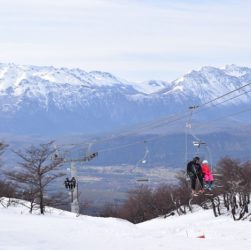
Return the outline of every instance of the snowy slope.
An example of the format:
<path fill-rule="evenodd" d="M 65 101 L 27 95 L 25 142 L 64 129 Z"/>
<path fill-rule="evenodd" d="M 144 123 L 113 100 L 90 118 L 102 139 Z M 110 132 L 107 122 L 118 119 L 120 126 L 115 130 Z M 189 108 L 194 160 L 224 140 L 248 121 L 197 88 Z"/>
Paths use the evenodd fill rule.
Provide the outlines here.
<path fill-rule="evenodd" d="M 181 250 L 192 250 L 196 249 L 211 250 L 222 250 L 251 249 L 251 238 L 250 233 L 251 227 L 251 223 L 246 221 L 234 222 L 229 216 L 213 217 L 212 211 L 204 211 L 200 210 L 194 213 L 183 216 L 175 216 L 164 219 L 160 218 L 136 225 L 134 225 L 126 221 L 112 218 L 100 218 L 85 216 L 76 217 L 70 213 L 57 210 L 53 210 L 45 215 L 32 215 L 27 213 L 27 209 L 19 207 L 14 207 L 4 208 L 0 205 L 0 219 L 1 223 L 0 232 L 0 250 L 40 250 L 44 249 L 57 250 L 82 249 L 91 250 L 141 250 L 158 250 L 162 249 Z M 201 235 L 205 235 L 205 239 L 196 238 Z"/>

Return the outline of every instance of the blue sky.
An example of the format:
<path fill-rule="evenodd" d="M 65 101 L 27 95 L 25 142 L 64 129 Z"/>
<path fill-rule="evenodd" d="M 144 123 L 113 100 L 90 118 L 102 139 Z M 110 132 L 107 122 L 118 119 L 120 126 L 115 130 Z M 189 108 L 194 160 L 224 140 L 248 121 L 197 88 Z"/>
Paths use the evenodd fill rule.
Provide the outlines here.
<path fill-rule="evenodd" d="M 221 66 L 232 63 L 243 66 L 251 66 L 251 20 L 250 15 L 251 1 L 245 0 L 210 0 L 180 0 L 174 1 L 144 0 L 23 0 L 0 0 L 0 62 L 11 62 L 19 64 L 48 65 L 59 67 L 78 67 L 87 71 L 94 70 L 107 71 L 127 80 L 142 81 L 152 79 L 159 79 L 171 81 L 193 69 L 197 69 L 206 65 Z"/>

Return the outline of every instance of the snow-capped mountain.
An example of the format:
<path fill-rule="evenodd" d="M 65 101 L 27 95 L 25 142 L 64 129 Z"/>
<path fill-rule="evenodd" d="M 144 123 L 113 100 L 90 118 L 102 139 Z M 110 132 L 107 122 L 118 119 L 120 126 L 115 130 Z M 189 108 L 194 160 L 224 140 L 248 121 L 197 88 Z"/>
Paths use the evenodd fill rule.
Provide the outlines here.
<path fill-rule="evenodd" d="M 125 89 L 128 88 L 132 88 L 139 92 L 149 94 L 157 91 L 168 85 L 168 83 L 161 81 L 152 81 L 141 83 L 129 83 L 128 81 L 120 79 L 110 74 L 111 73 L 96 71 L 88 72 L 78 69 L 56 68 L 50 67 L 27 66 L 11 64 L 0 64 L 0 90 L 2 95 L 7 90 L 12 91 L 13 96 L 21 96 L 29 88 L 30 92 L 39 87 L 40 95 L 44 95 L 48 94 L 48 87 L 56 86 L 57 88 L 61 87 L 65 87 L 64 84 L 68 84 L 72 87 L 76 86 L 89 88 L 108 87 L 120 87 Z"/>
<path fill-rule="evenodd" d="M 175 92 L 174 96 L 175 95 L 183 101 L 186 99 L 197 100 L 197 104 L 199 104 L 207 102 L 225 94 L 241 87 L 251 82 L 251 69 L 246 67 L 240 67 L 233 65 L 228 65 L 221 69 L 213 67 L 203 67 L 197 71 L 194 70 L 180 78 L 172 82 L 172 87 L 161 91 L 162 94 L 169 94 Z M 250 103 L 251 92 L 243 93 L 247 91 L 251 90 L 251 86 L 247 87 L 233 93 L 233 95 L 229 95 L 214 102 L 216 104 L 223 101 L 235 96 L 239 94 L 243 94 L 243 95 L 228 101 L 225 105 L 244 103 Z"/>
<path fill-rule="evenodd" d="M 251 82 L 251 68 L 241 67 L 230 65 L 223 68 L 205 67 L 197 71 L 193 71 L 170 83 L 163 81 L 151 81 L 139 83 L 132 83 L 114 76 L 109 73 L 96 71 L 88 72 L 78 69 L 18 65 L 12 64 L 0 64 L 0 115 L 1 121 L 0 128 L 3 134 L 7 132 L 26 134 L 40 134 L 69 133 L 67 134 L 110 131 L 114 129 L 148 121 L 180 111 L 186 111 L 189 106 L 206 102 Z M 251 88 L 247 87 L 232 95 L 242 95 L 227 102 L 219 108 L 217 112 L 224 109 L 251 104 L 251 93 L 243 93 Z M 218 102 L 225 101 L 221 98 Z"/>

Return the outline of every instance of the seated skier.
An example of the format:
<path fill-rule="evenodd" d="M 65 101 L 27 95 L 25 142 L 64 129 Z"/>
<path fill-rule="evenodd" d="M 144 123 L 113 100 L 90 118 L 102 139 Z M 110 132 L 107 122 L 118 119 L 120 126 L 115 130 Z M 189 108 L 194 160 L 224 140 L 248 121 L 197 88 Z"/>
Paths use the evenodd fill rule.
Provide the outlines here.
<path fill-rule="evenodd" d="M 200 186 L 200 188 L 199 193 L 203 193 L 204 191 L 203 179 L 203 175 L 200 163 L 200 159 L 197 155 L 196 157 L 194 157 L 192 161 L 190 161 L 187 165 L 187 174 L 189 177 L 191 181 L 192 196 L 193 195 L 197 195 L 196 192 L 196 183 L 197 179 L 198 179 Z"/>
<path fill-rule="evenodd" d="M 70 181 L 69 178 L 66 178 L 65 182 L 64 182 L 66 190 L 67 189 L 69 189 L 70 188 L 69 183 L 70 185 Z"/>
<path fill-rule="evenodd" d="M 213 185 L 213 183 L 214 179 L 210 169 L 210 167 L 207 160 L 203 160 L 202 162 L 201 169 L 202 167 L 202 171 L 204 178 L 205 184 L 205 188 L 209 189 L 211 192 Z"/>

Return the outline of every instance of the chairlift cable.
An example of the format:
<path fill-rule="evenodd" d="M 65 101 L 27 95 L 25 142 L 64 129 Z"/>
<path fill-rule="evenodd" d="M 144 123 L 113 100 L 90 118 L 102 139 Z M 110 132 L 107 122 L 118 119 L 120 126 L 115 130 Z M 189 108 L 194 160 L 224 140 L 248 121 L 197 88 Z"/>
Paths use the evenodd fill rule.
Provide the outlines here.
<path fill-rule="evenodd" d="M 206 124 L 201 124 L 196 126 L 196 128 L 207 127 L 207 124 L 210 123 L 214 122 L 218 120 L 222 120 L 222 119 L 234 116 L 247 112 L 251 111 L 251 107 L 249 107 L 249 108 L 241 110 L 240 111 L 229 114 L 222 116 L 218 117 L 215 119 L 210 120 L 206 121 Z"/>
<path fill-rule="evenodd" d="M 106 148 L 102 150 L 103 149 L 97 151 L 99 152 L 103 152 L 112 151 L 117 149 L 126 148 L 137 144 L 141 144 L 142 142 L 142 140 L 140 140 L 138 141 L 122 145 L 116 147 Z M 229 117 L 237 115 L 241 113 L 242 113 L 246 112 L 251 111 L 251 108 L 247 108 L 249 109 L 242 110 L 238 112 L 233 113 L 226 116 L 219 117 L 216 119 L 212 119 L 214 120 L 207 121 L 207 123 L 211 123 L 215 121 L 220 120 L 220 119 Z M 148 142 L 156 140 L 163 136 L 164 135 L 156 135 L 154 138 L 148 139 Z M 182 117 L 182 119 L 173 120 L 167 124 L 171 124 L 170 125 L 177 122 L 178 121 L 183 120 L 187 117 Z M 201 127 L 207 126 L 207 124 L 205 125 L 197 125 L 196 128 Z"/>
<path fill-rule="evenodd" d="M 199 108 L 199 106 L 193 106 L 188 108 L 191 110 L 189 121 L 190 120 L 186 126 L 188 129 L 186 130 L 190 129 L 190 133 L 196 140 L 200 141 L 198 137 L 192 132 L 191 117 L 194 110 L 197 113 L 202 112 L 205 108 L 198 110 L 200 111 L 198 111 L 194 109 Z M 219 105 L 226 102 L 238 97 L 239 97 L 247 93 L 251 92 L 251 90 L 248 90 L 236 96 L 230 98 L 214 105 L 215 106 Z M 207 149 L 209 153 L 211 160 L 211 165 L 213 165 L 212 160 L 212 158 L 210 150 L 208 146 L 207 145 Z M 187 138 L 186 139 L 186 155 L 187 157 Z M 240 113 L 240 112 L 238 112 L 231 115 L 230 116 L 235 115 Z M 241 114 L 243 112 L 249 111 L 249 108 L 248 110 L 241 111 Z M 222 117 L 218 118 L 215 120 L 221 119 L 221 118 Z M 227 118 L 228 116 L 224 116 L 224 118 Z M 187 158 L 185 160 L 185 162 L 187 162 Z M 214 119 L 213 121 L 215 121 Z M 199 125 L 198 127 L 200 127 Z M 187 137 L 187 133 L 186 136 Z"/>
<path fill-rule="evenodd" d="M 234 90 L 228 92 L 207 102 L 203 103 L 200 105 L 196 105 L 189 107 L 195 109 L 200 108 L 219 99 L 224 97 L 248 86 L 251 85 L 251 83 L 249 83 L 247 84 L 242 86 Z M 151 128 L 155 128 L 159 126 L 159 124 L 165 123 L 166 122 L 166 118 L 164 117 L 159 120 L 155 122 L 150 123 L 148 127 L 147 124 L 145 127 L 146 129 Z M 250 92 L 251 92 L 251 90 L 248 90 L 236 96 L 230 98 L 221 102 L 213 105 L 216 106 L 223 103 L 239 97 Z M 177 113 L 175 114 L 179 116 L 176 118 L 172 120 L 175 121 L 179 121 L 180 119 L 182 120 L 184 116 L 191 116 L 191 113 L 189 114 L 186 112 L 182 113 Z M 173 118 L 169 116 L 167 122 L 171 119 Z M 144 130 L 144 126 L 142 129 L 141 127 L 141 131 Z M 139 129 L 135 131 L 138 132 Z M 199 111 L 195 111 L 196 113 Z"/>
<path fill-rule="evenodd" d="M 195 105 L 188 108 L 193 108 L 194 110 L 198 108 L 202 108 L 204 106 L 226 96 L 246 87 L 250 85 L 251 85 L 251 83 L 246 84 L 234 90 L 228 92 L 207 102 L 203 103 L 200 105 Z M 150 123 L 150 126 L 145 126 L 146 130 L 148 128 L 155 128 L 159 126 L 159 124 L 165 123 L 166 118 L 164 117 L 158 121 Z M 216 106 L 226 102 L 239 97 L 250 92 L 251 92 L 251 90 L 248 90 L 238 95 L 225 100 L 219 103 L 213 105 Z M 191 112 L 190 114 L 187 114 L 187 112 L 183 112 L 185 113 L 180 113 L 176 114 L 179 116 L 175 119 L 172 120 L 174 121 L 178 120 L 177 121 L 181 119 L 182 120 L 184 116 L 191 116 Z M 170 119 L 173 118 L 169 116 L 168 118 Z M 197 113 L 200 111 L 194 111 Z M 144 127 L 141 129 L 144 130 Z M 135 131 L 138 132 L 138 131 L 139 130 Z M 168 119 L 167 122 L 169 121 Z"/>
<path fill-rule="evenodd" d="M 151 122 L 149 125 L 147 124 L 142 128 L 136 129 L 131 132 L 126 133 L 125 135 L 129 135 L 139 131 L 143 131 L 148 129 L 155 128 L 162 126 L 170 125 L 171 124 L 183 120 L 188 117 L 192 114 L 188 112 L 183 112 L 185 113 L 177 113 L 178 116 L 174 118 L 169 116 L 168 117 L 164 117 L 155 122 Z M 246 87 L 250 85 L 251 85 L 251 83 L 242 86 L 236 89 L 226 93 L 225 94 L 211 100 L 200 105 L 199 105 L 195 107 L 200 109 L 201 110 L 196 109 L 193 113 L 198 113 L 204 111 L 204 109 L 208 108 L 209 107 L 203 108 L 202 107 L 204 106 L 226 96 Z M 109 148 L 107 149 L 101 150 L 98 152 L 103 152 L 131 146 L 137 144 L 139 144 L 143 141 L 138 141 L 133 143 L 122 145 L 118 147 Z M 247 93 L 251 92 L 251 90 L 250 90 L 230 98 L 214 105 L 213 107 L 231 100 Z M 59 146 L 68 146 L 66 145 L 75 146 L 83 145 L 89 144 L 85 141 L 84 143 L 68 144 L 62 144 Z M 101 143 L 101 142 L 110 140 L 112 138 L 108 137 L 97 141 L 97 143 Z M 147 141 L 149 141 L 156 140 L 161 136 L 157 135 L 157 138 L 153 138 Z M 124 134 L 123 133 L 119 133 L 117 137 L 118 137 Z M 242 110 L 240 113 L 243 112 Z M 236 113 L 237 114 L 240 112 Z"/>
<path fill-rule="evenodd" d="M 144 131 L 148 129 L 155 128 L 156 128 L 162 125 L 162 124 L 165 125 L 165 123 L 169 124 L 171 122 L 175 122 L 181 120 L 183 120 L 185 117 L 191 115 L 187 112 L 182 112 L 184 113 L 177 113 L 172 116 L 164 117 L 157 120 L 158 121 L 149 122 L 149 124 L 146 124 L 141 127 L 137 128 L 138 129 L 131 130 L 128 132 L 122 133 L 124 132 L 119 133 L 117 137 L 123 135 L 130 135 L 135 133 L 136 132 L 140 131 Z M 200 108 L 207 105 L 208 104 L 213 102 L 224 97 L 248 86 L 251 85 L 251 83 L 246 84 L 238 88 L 228 92 L 207 102 L 201 104 L 196 106 L 198 108 Z M 213 105 L 216 106 L 223 103 L 231 100 L 247 93 L 251 92 L 251 90 L 250 90 L 235 96 L 223 101 L 223 102 L 216 104 Z M 77 145 L 81 145 L 86 144 L 86 141 L 82 143 L 70 144 L 62 144 L 62 146 L 67 145 L 73 145 L 71 146 Z M 97 142 L 102 142 L 108 140 L 110 140 L 110 136 L 108 137 L 100 140 Z M 178 117 L 174 119 L 173 116 L 175 115 L 179 116 Z M 195 113 L 201 112 L 196 110 Z"/>
<path fill-rule="evenodd" d="M 247 108 L 249 109 L 244 109 L 240 111 L 236 112 L 223 116 L 217 118 L 212 120 L 207 121 L 207 122 L 206 126 L 209 123 L 215 122 L 215 121 L 224 119 L 225 118 L 226 118 L 237 115 L 243 113 L 251 111 L 251 108 Z M 211 164 L 210 163 L 211 167 L 211 168 L 213 172 L 213 160 L 210 148 L 207 146 L 206 146 L 210 160 Z M 197 128 L 203 127 L 206 125 L 199 125 L 197 126 L 195 127 Z"/>
<path fill-rule="evenodd" d="M 171 124 L 185 119 L 186 118 L 191 116 L 191 111 L 190 113 L 186 112 L 182 113 L 181 115 L 181 113 L 177 114 L 179 116 L 174 118 L 169 116 L 168 118 L 170 119 L 166 120 L 166 118 L 162 118 L 160 121 L 154 122 L 152 122 L 149 126 L 147 125 L 141 129 L 140 131 L 152 128 L 156 128 L 162 126 Z M 197 109 L 192 113 L 198 113 L 204 111 L 204 109 L 208 108 L 210 107 L 206 107 L 202 109 L 201 108 L 206 105 L 217 100 L 235 92 L 248 86 L 251 85 L 251 83 L 246 84 L 234 90 L 228 92 L 223 95 L 222 95 L 207 102 L 200 104 L 202 105 L 192 106 Z M 215 106 L 224 103 L 233 99 L 241 96 L 247 93 L 251 92 L 251 90 L 247 91 L 245 91 L 245 92 L 216 104 L 213 105 Z M 129 135 L 134 133 L 128 133 L 125 135 Z M 134 131 L 138 132 L 139 130 L 139 129 L 135 130 Z M 197 111 L 198 107 L 201 110 Z M 139 142 L 134 143 L 137 144 L 141 142 Z M 155 139 L 151 139 L 149 140 L 153 140 Z"/>
<path fill-rule="evenodd" d="M 251 90 L 247 90 L 249 91 L 246 91 L 238 95 L 227 99 L 221 102 L 217 103 L 210 107 L 202 107 L 203 105 L 198 107 L 201 109 L 195 111 L 194 113 L 197 113 L 195 114 L 199 113 L 204 112 L 204 110 L 209 108 L 218 106 L 219 105 L 232 100 L 241 96 L 250 92 L 251 92 Z"/>
<path fill-rule="evenodd" d="M 251 85 L 251 83 L 249 83 L 247 84 L 242 86 L 238 88 L 228 92 L 224 94 L 209 101 L 201 104 L 201 105 L 198 106 L 201 107 L 211 103 L 217 100 L 226 96 L 242 89 L 250 85 Z M 243 94 L 245 94 L 244 92 Z"/>

